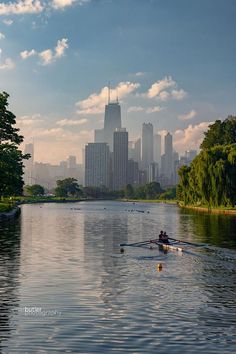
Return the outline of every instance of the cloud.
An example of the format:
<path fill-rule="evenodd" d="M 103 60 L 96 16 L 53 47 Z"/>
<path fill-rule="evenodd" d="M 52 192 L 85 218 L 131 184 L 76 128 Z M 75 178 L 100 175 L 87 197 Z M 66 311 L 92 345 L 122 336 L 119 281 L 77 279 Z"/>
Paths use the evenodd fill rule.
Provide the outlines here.
<path fill-rule="evenodd" d="M 149 98 L 153 98 L 158 96 L 161 92 L 162 91 L 166 89 L 171 87 L 175 87 L 176 86 L 176 82 L 173 80 L 171 76 L 167 76 L 162 79 L 158 81 L 153 84 L 152 85 L 149 89 L 147 93 L 147 97 Z"/>
<path fill-rule="evenodd" d="M 165 108 L 160 106 L 154 106 L 156 107 L 151 107 L 146 110 L 146 113 L 150 114 L 153 113 L 159 112 L 163 110 Z"/>
<path fill-rule="evenodd" d="M 0 15 L 19 14 L 34 14 L 39 13 L 43 11 L 43 5 L 42 5 L 40 0 L 19 0 L 15 2 L 1 3 L 0 4 Z"/>
<path fill-rule="evenodd" d="M 15 64 L 11 58 L 7 58 L 1 63 L 0 61 L 0 70 L 10 70 L 14 68 L 15 66 Z M 1 47 L 0 50 L 0 58 L 1 60 L 2 51 Z"/>
<path fill-rule="evenodd" d="M 177 89 L 178 85 L 177 85 L 176 81 L 173 80 L 171 76 L 167 76 L 162 79 L 152 84 L 151 86 L 146 93 L 140 95 L 143 97 L 151 99 L 158 99 L 161 101 L 167 101 L 171 99 L 176 100 L 181 100 L 187 96 L 187 92 L 186 92 L 182 89 Z"/>
<path fill-rule="evenodd" d="M 61 126 L 79 126 L 87 123 L 88 121 L 88 119 L 84 118 L 82 119 L 76 120 L 68 119 L 64 119 L 56 122 L 56 124 L 60 125 Z"/>
<path fill-rule="evenodd" d="M 38 125 L 38 123 L 40 123 L 44 121 L 41 116 L 40 114 L 34 114 L 31 116 L 27 116 L 29 115 L 19 117 L 16 121 L 18 126 L 21 128 L 23 127 L 27 127 L 29 128 L 33 126 Z"/>
<path fill-rule="evenodd" d="M 76 103 L 76 106 L 79 108 L 77 112 L 79 114 L 96 114 L 103 113 L 104 111 L 104 107 L 107 103 L 108 97 L 108 87 L 103 87 L 99 93 L 95 93 L 91 94 L 87 99 L 81 100 Z M 110 90 L 110 97 L 111 101 L 116 100 L 117 96 L 117 92 L 119 94 L 119 98 L 123 98 L 125 97 L 134 91 L 138 88 L 139 88 L 140 84 L 127 81 L 128 82 L 120 82 L 116 88 Z"/>
<path fill-rule="evenodd" d="M 3 22 L 5 25 L 9 26 L 13 24 L 13 20 L 9 19 L 4 19 Z"/>
<path fill-rule="evenodd" d="M 198 113 L 194 110 L 191 110 L 191 111 L 185 114 L 179 115 L 178 117 L 179 119 L 184 121 L 186 120 L 190 120 L 194 118 L 197 114 Z"/>
<path fill-rule="evenodd" d="M 132 106 L 130 107 L 129 107 L 127 111 L 128 113 L 133 112 L 137 112 L 144 111 L 144 108 L 140 106 Z"/>
<path fill-rule="evenodd" d="M 200 145 L 202 142 L 204 136 L 204 132 L 208 129 L 208 126 L 213 123 L 211 122 L 201 122 L 200 124 L 194 125 L 190 124 L 186 129 L 180 130 L 176 130 L 174 133 L 173 140 L 173 144 L 175 148 L 178 152 L 183 153 L 187 149 L 192 149 L 196 150 L 199 149 Z"/>
<path fill-rule="evenodd" d="M 135 75 L 137 77 L 141 77 L 145 75 L 145 72 L 136 72 Z"/>
<path fill-rule="evenodd" d="M 52 49 L 48 49 L 41 51 L 43 52 L 38 52 L 34 49 L 33 49 L 29 51 L 25 50 L 20 53 L 22 59 L 26 59 L 32 56 L 37 56 L 41 59 L 41 64 L 45 66 L 50 64 L 65 55 L 65 50 L 69 47 L 67 38 L 61 38 L 63 39 L 57 41 L 57 44 L 53 51 Z"/>
<path fill-rule="evenodd" d="M 22 59 L 27 59 L 27 58 L 38 54 L 37 53 L 33 48 L 31 51 L 27 51 L 27 50 L 21 52 L 20 55 Z"/>
<path fill-rule="evenodd" d="M 187 92 L 182 89 L 178 90 L 173 90 L 171 93 L 172 98 L 176 100 L 180 100 L 184 99 L 187 95 Z"/>
<path fill-rule="evenodd" d="M 53 0 L 52 3 L 52 7 L 55 9 L 62 9 L 68 6 L 70 6 L 74 4 L 75 3 L 76 3 L 81 6 L 91 1 L 89 0 Z"/>
<path fill-rule="evenodd" d="M 4 39 L 5 37 L 5 35 L 4 34 L 0 32 L 0 40 Z"/>

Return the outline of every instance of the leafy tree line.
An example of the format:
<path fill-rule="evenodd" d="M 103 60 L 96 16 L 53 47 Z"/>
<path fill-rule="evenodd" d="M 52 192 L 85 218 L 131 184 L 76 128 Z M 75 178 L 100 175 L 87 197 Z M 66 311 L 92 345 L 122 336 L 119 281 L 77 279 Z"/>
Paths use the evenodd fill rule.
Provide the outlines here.
<path fill-rule="evenodd" d="M 179 175 L 180 179 L 177 190 L 177 198 L 186 205 L 190 204 L 195 205 L 205 205 L 209 208 L 213 207 L 224 206 L 234 207 L 236 204 L 236 117 L 230 116 L 223 122 L 218 120 L 212 125 L 209 126 L 209 130 L 205 133 L 205 137 L 201 145 L 201 151 L 197 157 L 192 162 L 190 166 L 182 166 L 179 170 Z"/>
<path fill-rule="evenodd" d="M 5 92 L 0 93 L 0 197 L 16 195 L 20 195 L 22 194 L 24 182 L 23 181 L 23 160 L 30 157 L 29 153 L 24 155 L 19 149 L 19 145 L 23 142 L 23 136 L 19 134 L 19 129 L 14 127 L 16 123 L 16 118 L 14 114 L 8 110 L 8 101 L 9 95 Z"/>

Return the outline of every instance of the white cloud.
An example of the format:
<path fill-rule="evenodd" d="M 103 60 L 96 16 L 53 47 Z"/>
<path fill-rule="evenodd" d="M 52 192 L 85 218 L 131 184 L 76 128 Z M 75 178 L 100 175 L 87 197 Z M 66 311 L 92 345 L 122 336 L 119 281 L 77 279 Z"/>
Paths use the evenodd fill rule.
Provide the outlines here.
<path fill-rule="evenodd" d="M 179 119 L 184 121 L 186 120 L 190 120 L 194 118 L 197 114 L 198 113 L 194 110 L 191 110 L 191 111 L 185 114 L 179 115 L 178 117 Z"/>
<path fill-rule="evenodd" d="M 159 112 L 163 110 L 164 108 L 160 106 L 154 106 L 156 107 L 151 107 L 146 110 L 146 113 L 150 114 L 153 113 Z"/>
<path fill-rule="evenodd" d="M 89 0 L 52 0 L 52 7 L 55 9 L 63 9 L 65 7 L 70 6 L 75 3 L 77 3 L 77 4 L 82 6 L 83 5 L 91 1 Z"/>
<path fill-rule="evenodd" d="M 1 3 L 0 4 L 0 15 L 19 14 L 30 14 L 39 13 L 43 11 L 43 5 L 42 5 L 40 0 L 19 0 L 15 2 Z"/>
<path fill-rule="evenodd" d="M 154 83 L 150 88 L 147 93 L 147 97 L 149 98 L 153 98 L 159 96 L 160 93 L 166 89 L 171 87 L 175 87 L 176 86 L 176 82 L 173 80 L 171 76 L 167 76 L 162 79 Z"/>
<path fill-rule="evenodd" d="M 33 48 L 31 51 L 27 51 L 27 50 L 21 52 L 20 55 L 22 59 L 27 59 L 27 58 L 38 54 L 37 53 Z"/>
<path fill-rule="evenodd" d="M 3 19 L 3 23 L 8 26 L 12 25 L 13 24 L 13 20 L 9 19 L 5 19 L 4 21 Z"/>
<path fill-rule="evenodd" d="M 11 58 L 7 58 L 1 63 L 0 61 L 0 70 L 10 70 L 14 68 L 15 66 L 15 64 Z M 0 60 L 1 58 L 2 50 L 0 47 Z"/>
<path fill-rule="evenodd" d="M 140 77 L 145 75 L 145 72 L 136 72 L 135 75 L 136 77 Z"/>
<path fill-rule="evenodd" d="M 53 51 L 52 49 L 48 49 L 41 51 L 43 52 L 38 52 L 34 49 L 33 49 L 29 51 L 25 50 L 20 53 L 22 59 L 26 59 L 30 57 L 31 56 L 35 56 L 37 55 L 41 60 L 41 64 L 45 66 L 50 64 L 65 55 L 65 51 L 68 47 L 68 39 L 66 38 L 61 38 L 63 39 L 57 41 L 57 44 Z"/>
<path fill-rule="evenodd" d="M 34 114 L 31 116 L 27 116 L 29 115 L 19 117 L 16 119 L 17 123 L 18 126 L 22 128 L 23 127 L 29 127 L 29 128 L 33 126 L 38 125 L 38 123 L 40 123 L 44 121 L 41 116 L 40 114 Z"/>
<path fill-rule="evenodd" d="M 54 59 L 53 53 L 51 49 L 48 49 L 43 51 L 38 54 L 42 61 L 42 65 L 47 65 L 52 63 Z"/>
<path fill-rule="evenodd" d="M 182 89 L 178 90 L 173 90 L 171 93 L 172 98 L 176 100 L 180 100 L 184 99 L 187 95 L 187 92 Z"/>
<path fill-rule="evenodd" d="M 130 107 L 129 107 L 127 111 L 128 113 L 133 112 L 137 112 L 144 111 L 144 108 L 140 106 L 132 106 Z"/>
<path fill-rule="evenodd" d="M 187 149 L 195 149 L 195 150 L 199 149 L 200 145 L 202 142 L 204 136 L 204 132 L 208 129 L 208 126 L 213 123 L 211 122 L 201 122 L 200 124 L 194 125 L 190 124 L 186 129 L 180 130 L 176 130 L 174 133 L 173 140 L 173 144 L 175 148 L 178 152 L 182 153 Z"/>
<path fill-rule="evenodd" d="M 63 56 L 65 51 L 68 47 L 68 39 L 66 38 L 62 38 L 64 39 L 58 40 L 57 45 L 55 48 L 55 56 L 54 56 L 55 58 L 59 58 Z"/>
<path fill-rule="evenodd" d="M 151 99 L 158 99 L 161 101 L 167 101 L 171 99 L 176 100 L 181 100 L 187 96 L 187 92 L 186 92 L 182 89 L 177 89 L 177 83 L 173 80 L 171 76 L 167 76 L 162 79 L 152 84 L 151 86 L 146 93 L 145 93 L 140 96 L 145 97 Z"/>
<path fill-rule="evenodd" d="M 90 95 L 87 99 L 81 100 L 76 103 L 76 106 L 79 108 L 77 112 L 79 114 L 94 114 L 103 113 L 104 111 L 104 107 L 107 103 L 108 99 L 108 89 L 107 87 L 103 87 L 99 93 L 94 93 Z M 129 82 L 120 82 L 116 88 L 110 90 L 110 97 L 111 101 L 116 100 L 117 96 L 117 94 L 119 94 L 119 98 L 123 98 L 125 97 L 137 89 L 140 85 L 141 84 Z"/>
<path fill-rule="evenodd" d="M 5 37 L 5 35 L 4 34 L 0 32 L 0 40 L 4 39 Z"/>
<path fill-rule="evenodd" d="M 76 120 L 68 119 L 64 119 L 56 122 L 56 124 L 57 124 L 63 127 L 64 126 L 79 126 L 87 123 L 88 121 L 88 119 L 84 118 L 82 119 Z"/>

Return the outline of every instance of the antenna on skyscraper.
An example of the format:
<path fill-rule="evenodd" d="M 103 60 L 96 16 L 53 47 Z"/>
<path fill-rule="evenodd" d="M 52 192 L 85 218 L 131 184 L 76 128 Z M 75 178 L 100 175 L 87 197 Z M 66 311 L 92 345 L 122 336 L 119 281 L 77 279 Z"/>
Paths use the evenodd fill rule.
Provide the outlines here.
<path fill-rule="evenodd" d="M 110 80 L 108 83 L 108 105 L 110 102 Z"/>

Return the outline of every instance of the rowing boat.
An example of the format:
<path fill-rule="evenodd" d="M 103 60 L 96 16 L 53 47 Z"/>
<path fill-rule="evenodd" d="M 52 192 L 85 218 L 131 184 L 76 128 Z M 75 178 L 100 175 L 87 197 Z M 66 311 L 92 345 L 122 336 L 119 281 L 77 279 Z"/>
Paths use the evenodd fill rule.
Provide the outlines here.
<path fill-rule="evenodd" d="M 126 246 L 141 247 L 146 247 L 149 245 L 156 245 L 163 250 L 171 250 L 181 252 L 183 252 L 183 248 L 179 247 L 180 246 L 174 245 L 178 242 L 166 243 L 164 243 L 158 240 L 146 240 L 148 241 L 143 241 L 135 243 L 128 244 L 124 243 L 119 245 L 122 247 Z"/>
<path fill-rule="evenodd" d="M 183 252 L 183 248 L 176 246 L 172 244 L 165 243 L 157 241 L 152 242 L 152 241 L 150 242 L 158 245 L 158 246 L 164 250 L 172 250 L 180 252 Z"/>

